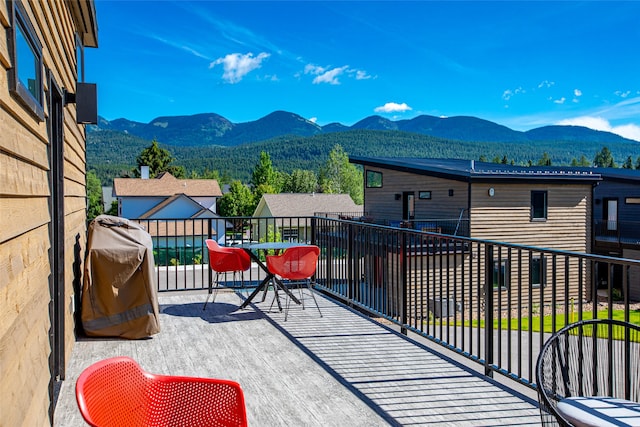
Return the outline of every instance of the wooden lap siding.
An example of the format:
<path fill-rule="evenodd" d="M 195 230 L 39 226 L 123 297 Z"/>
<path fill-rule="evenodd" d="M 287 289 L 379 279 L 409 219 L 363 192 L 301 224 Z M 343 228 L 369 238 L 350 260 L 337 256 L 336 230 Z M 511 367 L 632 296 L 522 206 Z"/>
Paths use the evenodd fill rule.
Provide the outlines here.
<path fill-rule="evenodd" d="M 50 275 L 56 276 L 50 264 L 51 241 L 50 236 L 51 217 L 50 208 L 48 111 L 49 71 L 58 87 L 76 91 L 75 36 L 76 28 L 68 2 L 26 2 L 21 3 L 42 47 L 42 73 L 45 120 L 40 122 L 9 92 L 8 71 L 12 66 L 6 29 L 11 25 L 11 3 L 0 1 L 0 67 L 0 201 L 0 366 L 1 424 L 9 426 L 42 426 L 50 424 L 50 411 L 52 406 L 50 358 L 52 353 L 50 338 L 51 323 L 49 314 L 51 299 L 49 287 Z M 68 104 L 63 111 L 63 145 L 64 237 L 63 248 L 56 248 L 64 253 L 64 353 L 70 354 L 74 341 L 73 299 L 77 292 L 74 288 L 74 270 L 81 271 L 81 258 L 86 243 L 85 136 L 84 126 L 76 125 L 76 104 Z"/>

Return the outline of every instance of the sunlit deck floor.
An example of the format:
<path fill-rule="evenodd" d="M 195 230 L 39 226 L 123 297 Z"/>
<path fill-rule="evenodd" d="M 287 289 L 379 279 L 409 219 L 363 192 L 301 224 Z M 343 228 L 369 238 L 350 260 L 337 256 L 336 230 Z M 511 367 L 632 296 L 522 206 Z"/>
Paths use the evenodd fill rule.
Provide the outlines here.
<path fill-rule="evenodd" d="M 79 339 L 75 346 L 57 403 L 54 426 L 84 426 L 77 408 L 74 393 L 75 381 L 81 371 L 95 361 L 119 355 L 132 356 L 145 369 L 153 373 L 225 378 L 238 381 L 244 389 L 249 425 L 254 427 L 289 426 L 438 426 L 540 425 L 539 413 L 534 401 L 476 373 L 447 357 L 351 310 L 319 296 L 323 318 L 309 299 L 305 310 L 293 305 L 285 323 L 283 314 L 275 309 L 269 310 L 271 298 L 242 310 L 237 308 L 246 296 L 227 291 L 219 293 L 215 303 L 202 310 L 205 292 L 163 294 L 159 295 L 161 332 L 149 339 L 137 340 L 105 339 Z"/>

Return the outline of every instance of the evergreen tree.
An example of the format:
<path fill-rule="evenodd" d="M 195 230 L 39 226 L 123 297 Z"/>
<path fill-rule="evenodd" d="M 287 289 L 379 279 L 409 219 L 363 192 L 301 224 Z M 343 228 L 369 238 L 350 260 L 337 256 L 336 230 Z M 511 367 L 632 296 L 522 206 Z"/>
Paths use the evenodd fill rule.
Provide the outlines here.
<path fill-rule="evenodd" d="M 631 156 L 628 156 L 624 163 L 623 162 L 622 168 L 629 169 L 634 169 L 634 165 L 633 160 Z"/>
<path fill-rule="evenodd" d="M 594 166 L 599 167 L 609 167 L 613 168 L 617 167 L 609 148 L 605 146 L 600 152 L 596 154 L 593 162 Z"/>
<path fill-rule="evenodd" d="M 137 168 L 132 171 L 135 177 L 140 177 L 140 168 L 143 166 L 149 166 L 149 177 L 154 178 L 163 172 L 168 172 L 178 178 L 185 178 L 186 172 L 183 166 L 175 166 L 171 164 L 175 160 L 169 151 L 166 149 L 159 147 L 158 142 L 154 139 L 151 145 L 142 150 L 136 159 Z"/>
<path fill-rule="evenodd" d="M 551 158 L 549 156 L 547 152 L 544 152 L 542 157 L 538 160 L 537 165 L 540 166 L 551 166 L 552 164 Z"/>
<path fill-rule="evenodd" d="M 640 171 L 640 156 L 639 156 L 636 161 L 635 165 L 635 169 L 639 169 Z"/>

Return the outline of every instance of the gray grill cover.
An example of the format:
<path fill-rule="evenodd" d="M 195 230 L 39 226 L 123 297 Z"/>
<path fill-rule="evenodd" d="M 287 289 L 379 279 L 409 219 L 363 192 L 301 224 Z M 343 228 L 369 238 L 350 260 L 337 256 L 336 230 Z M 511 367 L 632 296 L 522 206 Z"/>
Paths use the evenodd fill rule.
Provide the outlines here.
<path fill-rule="evenodd" d="M 150 336 L 159 332 L 159 316 L 152 241 L 151 236 L 138 224 L 123 218 L 105 215 L 100 215 L 89 224 L 87 256 L 85 262 L 81 317 L 84 330 L 88 336 L 104 336 L 136 339 Z"/>

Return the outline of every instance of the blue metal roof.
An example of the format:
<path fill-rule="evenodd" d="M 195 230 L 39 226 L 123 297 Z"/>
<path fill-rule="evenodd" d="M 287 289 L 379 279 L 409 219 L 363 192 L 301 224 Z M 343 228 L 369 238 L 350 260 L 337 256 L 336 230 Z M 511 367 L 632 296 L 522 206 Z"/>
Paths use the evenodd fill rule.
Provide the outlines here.
<path fill-rule="evenodd" d="M 599 181 L 603 178 L 601 172 L 604 168 L 565 167 L 541 166 L 519 166 L 476 161 L 472 160 L 455 159 L 416 158 L 368 157 L 350 156 L 350 162 L 369 166 L 378 167 L 427 175 L 446 177 L 452 179 L 468 181 L 477 181 L 507 179 L 507 180 L 522 179 L 528 180 Z"/>

